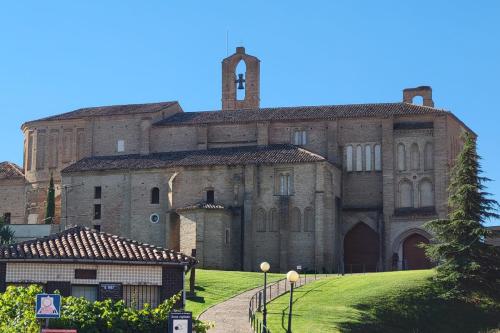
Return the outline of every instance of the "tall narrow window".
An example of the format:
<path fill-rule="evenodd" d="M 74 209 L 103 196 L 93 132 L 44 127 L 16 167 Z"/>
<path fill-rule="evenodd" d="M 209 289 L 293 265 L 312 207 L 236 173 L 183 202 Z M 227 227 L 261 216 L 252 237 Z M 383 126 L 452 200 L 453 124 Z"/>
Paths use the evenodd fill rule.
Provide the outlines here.
<path fill-rule="evenodd" d="M 117 152 L 124 152 L 125 150 L 125 141 L 123 140 L 118 140 L 117 143 Z"/>
<path fill-rule="evenodd" d="M 372 160 L 371 145 L 366 145 L 365 148 L 365 170 L 367 171 L 371 171 L 372 169 Z"/>
<path fill-rule="evenodd" d="M 311 232 L 315 230 L 314 216 L 314 212 L 312 208 L 311 207 L 307 207 L 304 211 L 304 231 L 309 232 Z"/>
<path fill-rule="evenodd" d="M 226 228 L 225 231 L 225 243 L 226 245 L 230 244 L 230 229 Z"/>
<path fill-rule="evenodd" d="M 95 204 L 94 207 L 94 220 L 100 220 L 101 218 L 101 204 Z"/>
<path fill-rule="evenodd" d="M 432 183 L 429 179 L 425 179 L 420 182 L 419 187 L 420 207 L 430 207 L 434 206 L 434 198 L 433 187 Z"/>
<path fill-rule="evenodd" d="M 375 166 L 375 170 L 377 171 L 381 171 L 382 167 L 381 166 L 381 146 L 378 144 L 376 144 L 374 148 Z"/>
<path fill-rule="evenodd" d="M 151 191 L 151 204 L 159 204 L 160 198 L 160 192 L 158 187 L 153 187 Z"/>
<path fill-rule="evenodd" d="M 419 170 L 420 168 L 420 156 L 419 147 L 417 143 L 413 143 L 411 147 L 410 158 L 411 156 L 411 169 L 414 170 Z"/>
<path fill-rule="evenodd" d="M 214 204 L 215 203 L 215 199 L 214 190 L 207 190 L 206 195 L 206 202 L 210 204 Z"/>
<path fill-rule="evenodd" d="M 305 145 L 307 142 L 307 138 L 306 131 L 302 130 L 295 130 L 293 134 L 293 144 L 296 145 Z"/>
<path fill-rule="evenodd" d="M 288 173 L 284 173 L 280 174 L 280 191 L 279 191 L 281 195 L 290 195 L 292 192 L 292 178 L 290 174 Z"/>
<path fill-rule="evenodd" d="M 102 193 L 102 188 L 101 186 L 97 186 L 95 187 L 94 188 L 94 199 L 101 199 Z"/>
<path fill-rule="evenodd" d="M 428 142 L 430 143 L 426 143 L 425 148 L 424 154 L 425 158 L 424 163 L 424 169 L 427 170 L 432 170 L 433 168 L 433 148 L 432 143 Z"/>
<path fill-rule="evenodd" d="M 399 171 L 403 171 L 406 170 L 406 154 L 405 147 L 403 143 L 399 143 L 398 146 L 397 154 L 398 168 Z"/>
<path fill-rule="evenodd" d="M 274 208 L 272 208 L 269 213 L 269 226 L 268 230 L 272 232 L 274 232 L 278 231 L 278 217 L 277 210 Z"/>
<path fill-rule="evenodd" d="M 400 205 L 399 207 L 404 208 L 413 207 L 413 186 L 411 182 L 407 180 L 402 180 L 399 185 L 400 197 L 399 199 Z"/>
<path fill-rule="evenodd" d="M 257 231 L 260 232 L 265 232 L 266 230 L 266 213 L 264 209 L 261 208 L 257 210 L 255 218 L 256 219 Z"/>
<path fill-rule="evenodd" d="M 346 170 L 350 172 L 351 171 L 353 171 L 353 147 L 350 145 L 346 147 Z"/>
<path fill-rule="evenodd" d="M 290 230 L 296 232 L 302 231 L 301 230 L 301 213 L 299 208 L 296 207 L 292 209 L 291 216 L 291 223 Z"/>
<path fill-rule="evenodd" d="M 362 171 L 363 160 L 362 159 L 362 149 L 361 145 L 358 145 L 356 148 L 356 171 Z"/>

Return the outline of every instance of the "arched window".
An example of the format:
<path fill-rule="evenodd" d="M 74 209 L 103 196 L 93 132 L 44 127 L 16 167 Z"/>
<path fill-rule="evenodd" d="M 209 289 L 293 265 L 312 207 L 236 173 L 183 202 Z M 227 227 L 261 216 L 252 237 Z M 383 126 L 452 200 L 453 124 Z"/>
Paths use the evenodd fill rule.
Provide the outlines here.
<path fill-rule="evenodd" d="M 367 171 L 371 171 L 372 169 L 372 160 L 371 145 L 365 145 L 365 170 Z"/>
<path fill-rule="evenodd" d="M 356 171 L 362 171 L 362 167 L 363 163 L 362 158 L 362 149 L 361 145 L 357 145 L 356 150 Z"/>
<path fill-rule="evenodd" d="M 430 143 L 426 143 L 424 153 L 425 158 L 424 161 L 424 169 L 427 170 L 432 170 L 433 168 L 433 148 L 432 143 L 428 142 Z"/>
<path fill-rule="evenodd" d="M 413 206 L 413 185 L 410 181 L 406 180 L 402 180 L 399 184 L 399 203 L 400 203 L 399 207 L 404 208 L 414 207 Z"/>
<path fill-rule="evenodd" d="M 275 232 L 278 231 L 278 217 L 277 210 L 274 208 L 272 208 L 269 212 L 269 226 L 268 230 L 271 232 Z"/>
<path fill-rule="evenodd" d="M 304 231 L 309 232 L 311 232 L 315 230 L 315 225 L 314 212 L 312 208 L 311 207 L 307 207 L 304 211 Z"/>
<path fill-rule="evenodd" d="M 376 144 L 374 148 L 375 162 L 375 169 L 376 171 L 380 171 L 381 169 L 381 146 L 378 144 Z"/>
<path fill-rule="evenodd" d="M 434 206 L 434 198 L 433 187 L 432 182 L 428 179 L 424 179 L 420 182 L 419 187 L 420 207 L 430 207 Z"/>
<path fill-rule="evenodd" d="M 398 146 L 397 161 L 398 169 L 399 171 L 403 171 L 406 170 L 406 154 L 405 147 L 403 143 L 399 143 Z"/>
<path fill-rule="evenodd" d="M 350 145 L 346 147 L 346 170 L 350 172 L 351 171 L 353 171 L 353 147 Z"/>
<path fill-rule="evenodd" d="M 265 232 L 266 230 L 266 213 L 264 209 L 263 208 L 259 208 L 256 213 L 255 220 L 257 227 L 257 231 L 260 232 Z"/>
<path fill-rule="evenodd" d="M 296 232 L 302 231 L 301 230 L 301 213 L 299 208 L 296 207 L 292 209 L 291 217 L 291 221 L 290 230 Z"/>
<path fill-rule="evenodd" d="M 419 170 L 420 166 L 420 156 L 419 147 L 417 143 L 413 143 L 411 147 L 411 151 L 410 155 L 411 159 L 411 169 L 414 170 Z"/>
<path fill-rule="evenodd" d="M 151 204 L 159 204 L 160 198 L 160 192 L 158 187 L 155 187 L 151 189 Z"/>

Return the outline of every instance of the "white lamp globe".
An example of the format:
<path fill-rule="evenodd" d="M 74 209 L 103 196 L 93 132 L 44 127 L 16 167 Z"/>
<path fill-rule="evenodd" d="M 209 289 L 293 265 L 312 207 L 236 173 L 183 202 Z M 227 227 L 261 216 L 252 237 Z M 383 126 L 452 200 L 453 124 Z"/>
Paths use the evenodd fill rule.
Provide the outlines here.
<path fill-rule="evenodd" d="M 260 268 L 262 272 L 268 272 L 270 268 L 270 264 L 267 262 L 263 262 L 260 264 Z"/>
<path fill-rule="evenodd" d="M 299 275 L 296 271 L 292 270 L 287 273 L 286 277 L 289 282 L 294 283 L 298 281 L 299 279 Z"/>

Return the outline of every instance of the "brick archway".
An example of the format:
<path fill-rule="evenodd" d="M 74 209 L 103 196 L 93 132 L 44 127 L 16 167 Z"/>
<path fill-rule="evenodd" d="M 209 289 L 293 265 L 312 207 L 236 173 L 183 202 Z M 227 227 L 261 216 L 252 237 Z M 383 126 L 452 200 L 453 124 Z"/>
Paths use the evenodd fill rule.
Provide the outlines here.
<path fill-rule="evenodd" d="M 372 272 L 377 270 L 379 258 L 379 238 L 378 233 L 368 226 L 367 224 L 360 222 L 353 227 L 346 235 L 344 239 L 344 258 L 345 272 L 349 273 L 352 272 Z"/>
<path fill-rule="evenodd" d="M 427 269 L 433 267 L 430 261 L 427 257 L 423 248 L 418 245 L 422 243 L 429 244 L 429 240 L 425 237 L 419 234 L 415 233 L 409 236 L 404 240 L 403 245 L 403 261 L 404 269 L 413 270 L 423 269 Z"/>

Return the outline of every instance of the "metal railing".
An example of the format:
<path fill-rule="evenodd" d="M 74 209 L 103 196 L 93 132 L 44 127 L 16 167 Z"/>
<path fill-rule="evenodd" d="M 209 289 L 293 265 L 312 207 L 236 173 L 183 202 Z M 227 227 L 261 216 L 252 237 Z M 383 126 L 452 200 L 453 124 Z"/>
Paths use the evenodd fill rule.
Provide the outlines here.
<path fill-rule="evenodd" d="M 248 311 L 249 321 L 254 332 L 259 333 L 271 333 L 270 329 L 264 325 L 260 318 L 258 318 L 257 313 L 262 312 L 263 306 L 263 296 L 264 291 L 260 290 L 252 296 L 249 302 L 249 309 Z M 290 290 L 290 284 L 285 278 L 276 282 L 268 284 L 266 288 L 266 304 Z M 322 277 L 329 276 L 326 274 L 316 274 L 304 274 L 300 276 L 299 280 L 295 283 L 294 288 L 300 287 L 309 282 L 314 281 Z"/>

